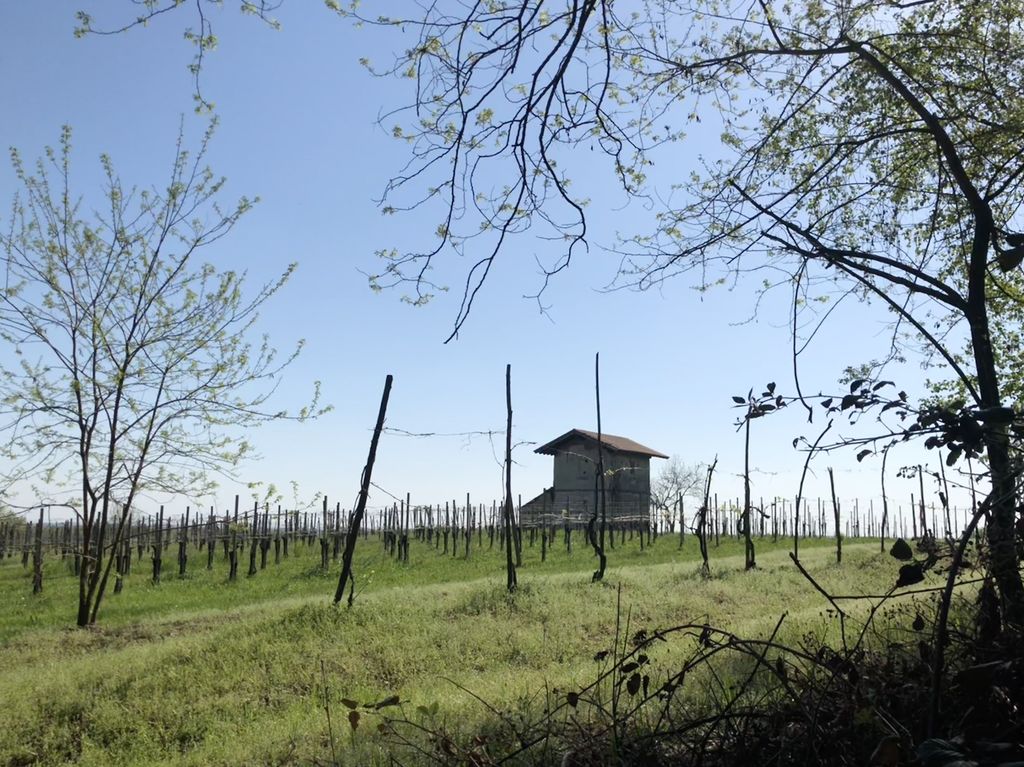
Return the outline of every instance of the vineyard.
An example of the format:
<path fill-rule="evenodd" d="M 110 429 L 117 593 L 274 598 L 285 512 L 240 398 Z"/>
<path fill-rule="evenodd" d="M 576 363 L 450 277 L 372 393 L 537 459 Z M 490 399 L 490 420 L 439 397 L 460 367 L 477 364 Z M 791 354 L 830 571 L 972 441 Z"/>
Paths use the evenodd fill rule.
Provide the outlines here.
<path fill-rule="evenodd" d="M 242 512 L 238 495 L 232 511 L 218 515 L 211 506 L 206 516 L 187 508 L 177 516 L 161 507 L 156 515 L 129 515 L 116 561 L 114 592 L 119 594 L 133 568 L 144 567 L 156 584 L 169 573 L 184 578 L 197 566 L 210 571 L 226 568 L 228 582 L 237 579 L 241 562 L 249 578 L 291 556 L 314 560 L 325 573 L 337 561 L 347 535 L 352 512 L 322 499 L 320 511 L 289 511 L 258 504 Z M 756 540 L 776 542 L 781 538 L 820 539 L 836 535 L 835 516 L 838 512 L 842 539 L 918 537 L 919 532 L 959 537 L 971 515 L 970 509 L 919 503 L 913 496 L 908 506 L 893 504 L 885 524 L 873 501 L 863 504 L 855 498 L 846 504 L 847 512 L 830 499 L 804 499 L 797 514 L 794 500 L 775 498 L 755 506 L 753 532 Z M 500 502 L 472 503 L 468 495 L 462 505 L 455 501 L 431 505 L 413 505 L 408 498 L 368 514 L 359 534 L 396 559 L 407 562 L 412 539 L 453 558 L 470 558 L 474 549 L 504 545 Z M 57 523 L 47 520 L 48 507 L 42 507 L 35 521 L 0 521 L 0 564 L 13 558 L 32 571 L 32 592 L 43 590 L 43 562 L 56 557 L 77 576 L 83 555 L 79 525 L 72 519 Z M 635 540 L 641 549 L 666 536 L 677 539 L 680 547 L 693 531 L 684 502 L 672 508 L 619 518 L 610 524 L 609 548 Z M 570 553 L 574 545 L 585 544 L 585 522 L 550 514 L 542 525 L 514 526 L 515 550 L 520 563 L 523 546 L 538 548 L 542 562 L 559 546 Z M 716 495 L 707 515 L 707 534 L 717 547 L 722 539 L 742 536 L 743 503 L 738 499 L 720 503 Z"/>
<path fill-rule="evenodd" d="M 43 506 L 33 521 L 7 520 L 0 529 L 0 591 L 8 607 L 0 635 L 0 660 L 15 671 L 0 684 L 14 726 L 0 733 L 0 757 L 8 764 L 470 764 L 604 764 L 609 757 L 636 766 L 672 753 L 672 764 L 703 757 L 714 738 L 723 754 L 764 751 L 729 722 L 731 708 L 747 723 L 764 717 L 765 694 L 783 707 L 807 694 L 847 722 L 847 740 L 866 750 L 874 734 L 875 718 L 862 719 L 830 677 L 859 690 L 857 661 L 866 651 L 896 653 L 902 663 L 924 664 L 936 657 L 919 635 L 938 591 L 945 628 L 954 588 L 981 582 L 956 577 L 964 550 L 981 544 L 980 511 L 925 504 L 922 492 L 907 508 L 883 500 L 880 519 L 873 504 L 826 499 L 719 500 L 709 489 L 715 463 L 708 470 L 702 504 L 688 510 L 682 496 L 658 508 L 607 507 L 602 486 L 576 508 L 525 514 L 511 495 L 511 406 L 506 446 L 506 500 L 415 505 L 410 494 L 384 508 L 366 510 L 371 471 L 387 400 L 389 376 L 355 509 L 320 497 L 318 509 L 289 510 L 256 501 L 245 510 L 238 495 L 228 511 L 135 514 L 130 506 L 102 506 L 102 514 L 54 520 Z M 942 675 L 906 698 L 905 705 L 920 708 L 923 690 L 937 711 Z M 797 726 L 815 729 L 818 719 L 797 703 Z M 70 638 L 65 630 L 77 598 L 79 632 Z M 114 581 L 100 621 L 97 612 L 111 573 Z M 942 558 L 956 562 L 942 586 Z M 331 605 L 329 583 L 341 572 Z M 791 673 L 806 692 L 792 691 Z"/>
<path fill-rule="evenodd" d="M 501 548 L 492 549 L 487 525 L 473 526 L 468 557 L 461 538 L 457 552 L 429 529 L 404 539 L 379 530 L 369 534 L 356 559 L 358 594 L 353 610 L 328 605 L 335 573 L 321 569 L 321 557 L 332 558 L 333 540 L 316 534 L 285 536 L 283 522 L 279 557 L 235 530 L 239 559 L 247 563 L 255 550 L 255 575 L 229 581 L 231 554 L 218 539 L 211 571 L 206 569 L 207 544 L 185 563 L 185 577 L 165 573 L 158 584 L 138 556 L 122 592 L 111 597 L 103 622 L 88 631 L 67 631 L 77 583 L 72 574 L 73 558 L 53 553 L 43 563 L 44 590 L 33 597 L 29 592 L 32 570 L 8 556 L 0 568 L 0 591 L 4 606 L 0 690 L 5 702 L 5 727 L 0 730 L 0 764 L 328 764 L 335 749 L 340 764 L 386 764 L 402 745 L 367 712 L 365 726 L 352 729 L 343 700 L 382 701 L 397 695 L 400 703 L 385 710 L 467 732 L 485 722 L 488 711 L 478 698 L 507 712 L 540 709 L 546 688 L 583 684 L 595 673 L 594 654 L 615 642 L 617 621 L 628 621 L 632 631 L 708 615 L 746 635 L 766 634 L 787 610 L 786 637 L 834 632 L 823 602 L 786 559 L 787 541 L 760 540 L 760 569 L 744 574 L 741 543 L 724 535 L 713 552 L 711 577 L 700 577 L 696 544 L 686 537 L 620 532 L 604 584 L 590 584 L 591 552 L 562 530 L 548 547 L 524 529 L 520 591 L 512 598 L 503 592 Z M 892 567 L 874 543 L 848 541 L 843 565 L 836 565 L 830 540 L 807 539 L 802 560 L 829 588 L 867 594 L 891 586 Z"/>

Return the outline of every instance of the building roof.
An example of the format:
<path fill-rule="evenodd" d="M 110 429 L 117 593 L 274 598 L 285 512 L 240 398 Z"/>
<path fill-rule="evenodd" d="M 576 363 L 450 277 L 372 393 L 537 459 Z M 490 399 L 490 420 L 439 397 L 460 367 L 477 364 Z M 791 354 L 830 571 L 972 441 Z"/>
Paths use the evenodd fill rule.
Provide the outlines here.
<path fill-rule="evenodd" d="M 603 447 L 621 453 L 628 453 L 668 459 L 668 456 L 625 437 L 602 433 L 600 441 Z M 598 433 L 580 429 L 573 429 L 551 441 L 535 449 L 535 453 L 550 455 L 555 455 L 560 445 L 571 438 L 582 437 L 595 443 L 598 443 Z"/>

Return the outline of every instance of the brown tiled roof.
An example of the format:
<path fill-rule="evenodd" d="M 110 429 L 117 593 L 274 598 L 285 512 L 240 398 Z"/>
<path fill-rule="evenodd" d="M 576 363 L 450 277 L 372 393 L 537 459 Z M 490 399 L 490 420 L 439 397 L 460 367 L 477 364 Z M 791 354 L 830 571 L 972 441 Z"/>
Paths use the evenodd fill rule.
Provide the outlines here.
<path fill-rule="evenodd" d="M 668 456 L 625 437 L 602 433 L 600 442 L 603 446 L 611 450 L 624 453 L 630 453 L 668 459 Z M 554 455 L 559 445 L 572 437 L 581 436 L 594 442 L 598 442 L 598 433 L 580 429 L 573 429 L 534 450 L 538 454 Z"/>

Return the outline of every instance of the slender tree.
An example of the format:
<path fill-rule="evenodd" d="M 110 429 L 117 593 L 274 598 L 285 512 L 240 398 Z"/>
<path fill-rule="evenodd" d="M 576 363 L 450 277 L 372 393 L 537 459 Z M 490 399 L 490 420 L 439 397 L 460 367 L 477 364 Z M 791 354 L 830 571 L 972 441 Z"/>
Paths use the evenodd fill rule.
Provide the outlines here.
<path fill-rule="evenodd" d="M 737 423 L 737 428 L 744 430 L 744 504 L 740 519 L 744 538 L 745 560 L 745 570 L 756 568 L 755 547 L 753 541 L 753 511 L 751 494 L 750 467 L 750 435 L 751 421 L 765 416 L 785 406 L 785 399 L 776 393 L 776 384 L 770 381 L 763 392 L 756 397 L 752 388 L 745 397 L 736 395 L 732 399 L 736 405 L 744 408 L 744 413 Z M 759 509 L 759 513 L 763 514 L 763 510 Z"/>
<path fill-rule="evenodd" d="M 82 565 L 79 575 L 77 624 L 83 627 L 95 621 L 131 510 L 140 494 L 148 490 L 207 493 L 214 472 L 227 472 L 251 451 L 243 430 L 269 420 L 291 417 L 286 411 L 267 408 L 278 377 L 300 351 L 280 359 L 266 337 L 252 339 L 259 308 L 285 284 L 295 265 L 287 266 L 279 278 L 245 295 L 244 275 L 198 262 L 200 252 L 226 236 L 253 203 L 245 197 L 226 210 L 216 204 L 225 182 L 206 167 L 204 157 L 213 129 L 211 125 L 193 158 L 179 139 L 168 184 L 160 189 L 125 188 L 107 155 L 101 158 L 105 181 L 103 210 L 87 217 L 90 206 L 74 190 L 71 174 L 71 131 L 65 127 L 59 145 L 30 169 L 14 151 L 13 168 L 21 186 L 0 244 L 5 280 L 0 290 L 0 337 L 13 351 L 16 364 L 0 367 L 2 451 L 13 467 L 4 477 L 8 485 L 38 479 L 54 490 L 76 488 L 81 526 Z M 314 402 L 294 415 L 301 419 L 318 413 Z"/>
<path fill-rule="evenodd" d="M 678 456 L 674 455 L 661 469 L 651 482 L 651 506 L 660 513 L 670 526 L 674 526 L 676 519 L 675 515 L 681 511 L 681 497 L 700 497 L 703 487 L 706 470 L 706 466 L 685 464 Z"/>

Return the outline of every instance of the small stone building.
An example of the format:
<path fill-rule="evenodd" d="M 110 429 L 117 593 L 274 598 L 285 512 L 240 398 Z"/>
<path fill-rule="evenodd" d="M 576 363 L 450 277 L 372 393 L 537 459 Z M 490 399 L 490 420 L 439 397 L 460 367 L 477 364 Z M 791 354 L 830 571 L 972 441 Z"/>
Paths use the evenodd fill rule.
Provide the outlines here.
<path fill-rule="evenodd" d="M 541 524 L 584 524 L 593 516 L 595 505 L 600 503 L 600 487 L 598 483 L 598 436 L 596 432 L 579 429 L 573 429 L 536 449 L 536 453 L 554 456 L 553 485 L 520 508 L 521 525 L 529 527 Z M 669 457 L 625 437 L 602 433 L 601 442 L 605 475 L 606 512 L 609 523 L 642 522 L 650 518 L 650 459 Z"/>

